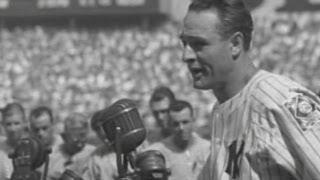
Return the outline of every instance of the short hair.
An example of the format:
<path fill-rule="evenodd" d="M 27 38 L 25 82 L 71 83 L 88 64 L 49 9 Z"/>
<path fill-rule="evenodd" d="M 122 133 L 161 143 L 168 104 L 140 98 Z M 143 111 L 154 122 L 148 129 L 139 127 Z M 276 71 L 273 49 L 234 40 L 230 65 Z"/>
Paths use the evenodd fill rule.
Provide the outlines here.
<path fill-rule="evenodd" d="M 175 96 L 173 92 L 169 87 L 163 86 L 158 86 L 153 92 L 150 99 L 149 103 L 151 106 L 152 102 L 155 102 L 163 100 L 164 98 L 168 98 L 170 102 L 170 103 L 175 100 Z"/>
<path fill-rule="evenodd" d="M 244 4 L 243 0 L 194 0 L 189 6 L 189 11 L 194 11 L 198 12 L 206 10 L 212 10 L 217 11 L 218 16 L 220 20 L 220 22 L 217 27 L 218 32 L 220 36 L 224 39 L 228 38 L 236 32 L 241 32 L 244 37 L 244 49 L 249 51 L 251 40 L 252 40 L 253 22 L 251 15 L 249 11 Z"/>
<path fill-rule="evenodd" d="M 10 103 L 5 106 L 2 110 L 2 118 L 4 119 L 13 115 L 16 113 L 21 113 L 22 116 L 24 121 L 26 120 L 25 114 L 25 110 L 24 108 L 20 103 L 14 102 L 15 103 Z"/>
<path fill-rule="evenodd" d="M 80 113 L 73 113 L 71 114 L 65 119 L 64 124 L 65 131 L 72 128 L 73 127 L 79 127 L 88 128 L 89 123 L 88 122 L 86 116 Z"/>
<path fill-rule="evenodd" d="M 40 106 L 36 108 L 32 110 L 31 109 L 30 116 L 30 121 L 33 118 L 38 118 L 44 114 L 48 114 L 50 119 L 50 122 L 53 123 L 53 115 L 52 111 L 49 107 L 45 106 Z"/>
<path fill-rule="evenodd" d="M 169 108 L 169 111 L 175 112 L 179 112 L 186 108 L 188 108 L 190 110 L 191 114 L 192 117 L 193 115 L 193 109 L 192 105 L 188 102 L 183 100 L 176 100 L 172 102 Z"/>

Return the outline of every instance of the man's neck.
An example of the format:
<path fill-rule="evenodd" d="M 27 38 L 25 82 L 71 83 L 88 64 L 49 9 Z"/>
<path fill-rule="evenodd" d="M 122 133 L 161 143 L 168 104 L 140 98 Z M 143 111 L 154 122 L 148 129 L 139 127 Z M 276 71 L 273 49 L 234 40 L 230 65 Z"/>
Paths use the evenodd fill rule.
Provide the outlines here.
<path fill-rule="evenodd" d="M 74 148 L 66 144 L 64 144 L 63 147 L 64 151 L 67 155 L 72 156 L 79 152 L 79 150 L 75 150 Z"/>
<path fill-rule="evenodd" d="M 170 129 L 164 128 L 163 129 L 162 127 L 161 132 L 162 139 L 167 137 L 171 135 L 171 133 Z"/>
<path fill-rule="evenodd" d="M 191 136 L 191 138 L 187 141 L 183 141 L 176 139 L 173 137 L 173 139 L 175 146 L 179 149 L 177 150 L 184 151 L 190 147 L 191 146 L 192 146 L 194 139 L 193 141 L 193 136 Z"/>
<path fill-rule="evenodd" d="M 256 73 L 259 70 L 252 65 L 247 65 L 246 67 L 238 68 L 235 72 L 231 73 L 225 81 L 218 84 L 213 88 L 213 91 L 218 100 L 221 104 L 228 100 L 240 92 L 247 84 L 250 80 Z"/>

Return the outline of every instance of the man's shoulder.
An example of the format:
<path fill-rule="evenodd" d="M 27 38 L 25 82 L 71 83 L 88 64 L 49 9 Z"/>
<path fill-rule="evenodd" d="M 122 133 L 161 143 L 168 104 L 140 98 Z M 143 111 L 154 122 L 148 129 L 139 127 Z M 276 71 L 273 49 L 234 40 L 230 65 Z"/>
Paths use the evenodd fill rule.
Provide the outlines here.
<path fill-rule="evenodd" d="M 92 151 L 93 152 L 97 147 L 93 145 L 89 144 L 85 144 L 84 149 L 86 151 Z"/>
<path fill-rule="evenodd" d="M 210 141 L 208 141 L 208 140 L 201 137 L 196 133 L 193 133 L 193 136 L 195 140 L 196 144 L 197 147 L 206 148 L 208 147 L 209 149 L 210 145 Z"/>
<path fill-rule="evenodd" d="M 106 152 L 107 151 L 100 152 L 102 151 L 96 151 L 97 149 L 88 157 L 88 161 L 90 164 L 94 164 L 100 166 L 111 166 L 116 165 L 116 153 L 114 151 L 110 151 Z"/>
<path fill-rule="evenodd" d="M 8 143 L 7 138 L 3 136 L 1 136 L 0 139 L 0 150 L 1 150 L 8 154 L 12 152 L 13 152 L 14 148 L 13 150 L 13 146 L 12 148 Z"/>
<path fill-rule="evenodd" d="M 0 149 L 3 149 L 3 147 L 7 146 L 7 138 L 4 136 L 0 136 Z"/>
<path fill-rule="evenodd" d="M 53 137 L 53 142 L 51 148 L 52 152 L 59 151 L 61 147 L 62 143 L 63 145 L 63 140 L 61 136 L 59 134 L 55 134 Z"/>
<path fill-rule="evenodd" d="M 290 98 L 294 92 L 293 90 L 296 89 L 302 89 L 306 91 L 307 91 L 307 89 L 303 87 L 303 86 L 292 80 L 284 76 L 268 72 L 265 72 L 265 76 L 258 81 L 256 83 L 252 88 L 249 97 L 249 102 L 255 105 L 252 107 L 263 107 L 267 108 L 271 107 L 275 105 L 282 105 L 286 100 Z"/>
<path fill-rule="evenodd" d="M 172 137 L 170 136 L 168 137 L 163 139 L 150 145 L 150 146 L 145 149 L 148 150 L 160 150 L 160 151 L 168 149 L 167 147 L 171 145 L 169 144 L 172 144 Z"/>
<path fill-rule="evenodd" d="M 111 157 L 115 156 L 115 151 L 108 145 L 104 144 L 102 145 L 101 145 L 95 148 L 91 154 L 92 159 L 93 158 L 97 157 L 98 158 L 107 157 Z"/>
<path fill-rule="evenodd" d="M 144 149 L 146 150 L 150 150 L 153 149 L 151 150 L 155 149 L 153 150 L 158 149 L 160 149 L 164 147 L 164 143 L 162 139 L 161 141 L 156 142 L 151 144 L 151 145 Z"/>
<path fill-rule="evenodd" d="M 74 158 L 77 159 L 86 159 L 88 158 L 95 152 L 96 148 L 95 146 L 88 144 L 86 144 L 80 152 L 74 155 Z"/>

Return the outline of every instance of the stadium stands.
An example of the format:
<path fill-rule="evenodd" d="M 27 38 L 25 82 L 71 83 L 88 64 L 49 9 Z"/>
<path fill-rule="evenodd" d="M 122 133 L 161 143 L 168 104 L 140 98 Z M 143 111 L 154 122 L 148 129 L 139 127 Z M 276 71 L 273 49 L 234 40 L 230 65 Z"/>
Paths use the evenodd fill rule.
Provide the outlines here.
<path fill-rule="evenodd" d="M 187 70 L 181 59 L 180 43 L 178 38 L 179 28 L 175 25 L 169 22 L 155 29 L 147 30 L 136 25 L 118 28 L 69 28 L 40 26 L 5 28 L 1 29 L 0 58 L 0 85 L 1 89 L 0 98 L 2 107 L 8 102 L 16 100 L 31 108 L 39 104 L 45 104 L 50 106 L 57 112 L 56 116 L 62 119 L 70 112 L 76 111 L 86 113 L 90 113 L 123 97 L 129 97 L 135 99 L 139 104 L 144 118 L 149 119 L 148 102 L 152 89 L 160 84 L 170 86 L 179 97 L 187 99 L 193 104 L 200 120 L 198 126 L 204 125 L 213 103 L 210 99 L 211 93 L 193 90 L 191 80 L 184 77 L 189 75 Z M 285 74 L 312 89 L 316 90 L 320 85 L 320 51 L 318 47 L 320 43 L 319 18 L 315 15 L 287 15 L 282 17 L 272 18 L 260 18 L 255 20 L 254 45 L 252 56 L 256 64 L 264 68 L 281 74 Z"/>

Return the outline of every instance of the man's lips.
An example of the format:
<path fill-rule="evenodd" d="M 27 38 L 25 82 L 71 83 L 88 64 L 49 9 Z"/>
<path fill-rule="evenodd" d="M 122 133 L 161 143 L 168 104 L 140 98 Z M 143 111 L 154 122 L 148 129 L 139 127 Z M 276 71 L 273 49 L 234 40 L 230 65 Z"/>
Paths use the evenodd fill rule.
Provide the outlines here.
<path fill-rule="evenodd" d="M 189 67 L 189 69 L 192 75 L 195 79 L 199 79 L 203 76 L 205 75 L 205 69 L 201 67 Z"/>

